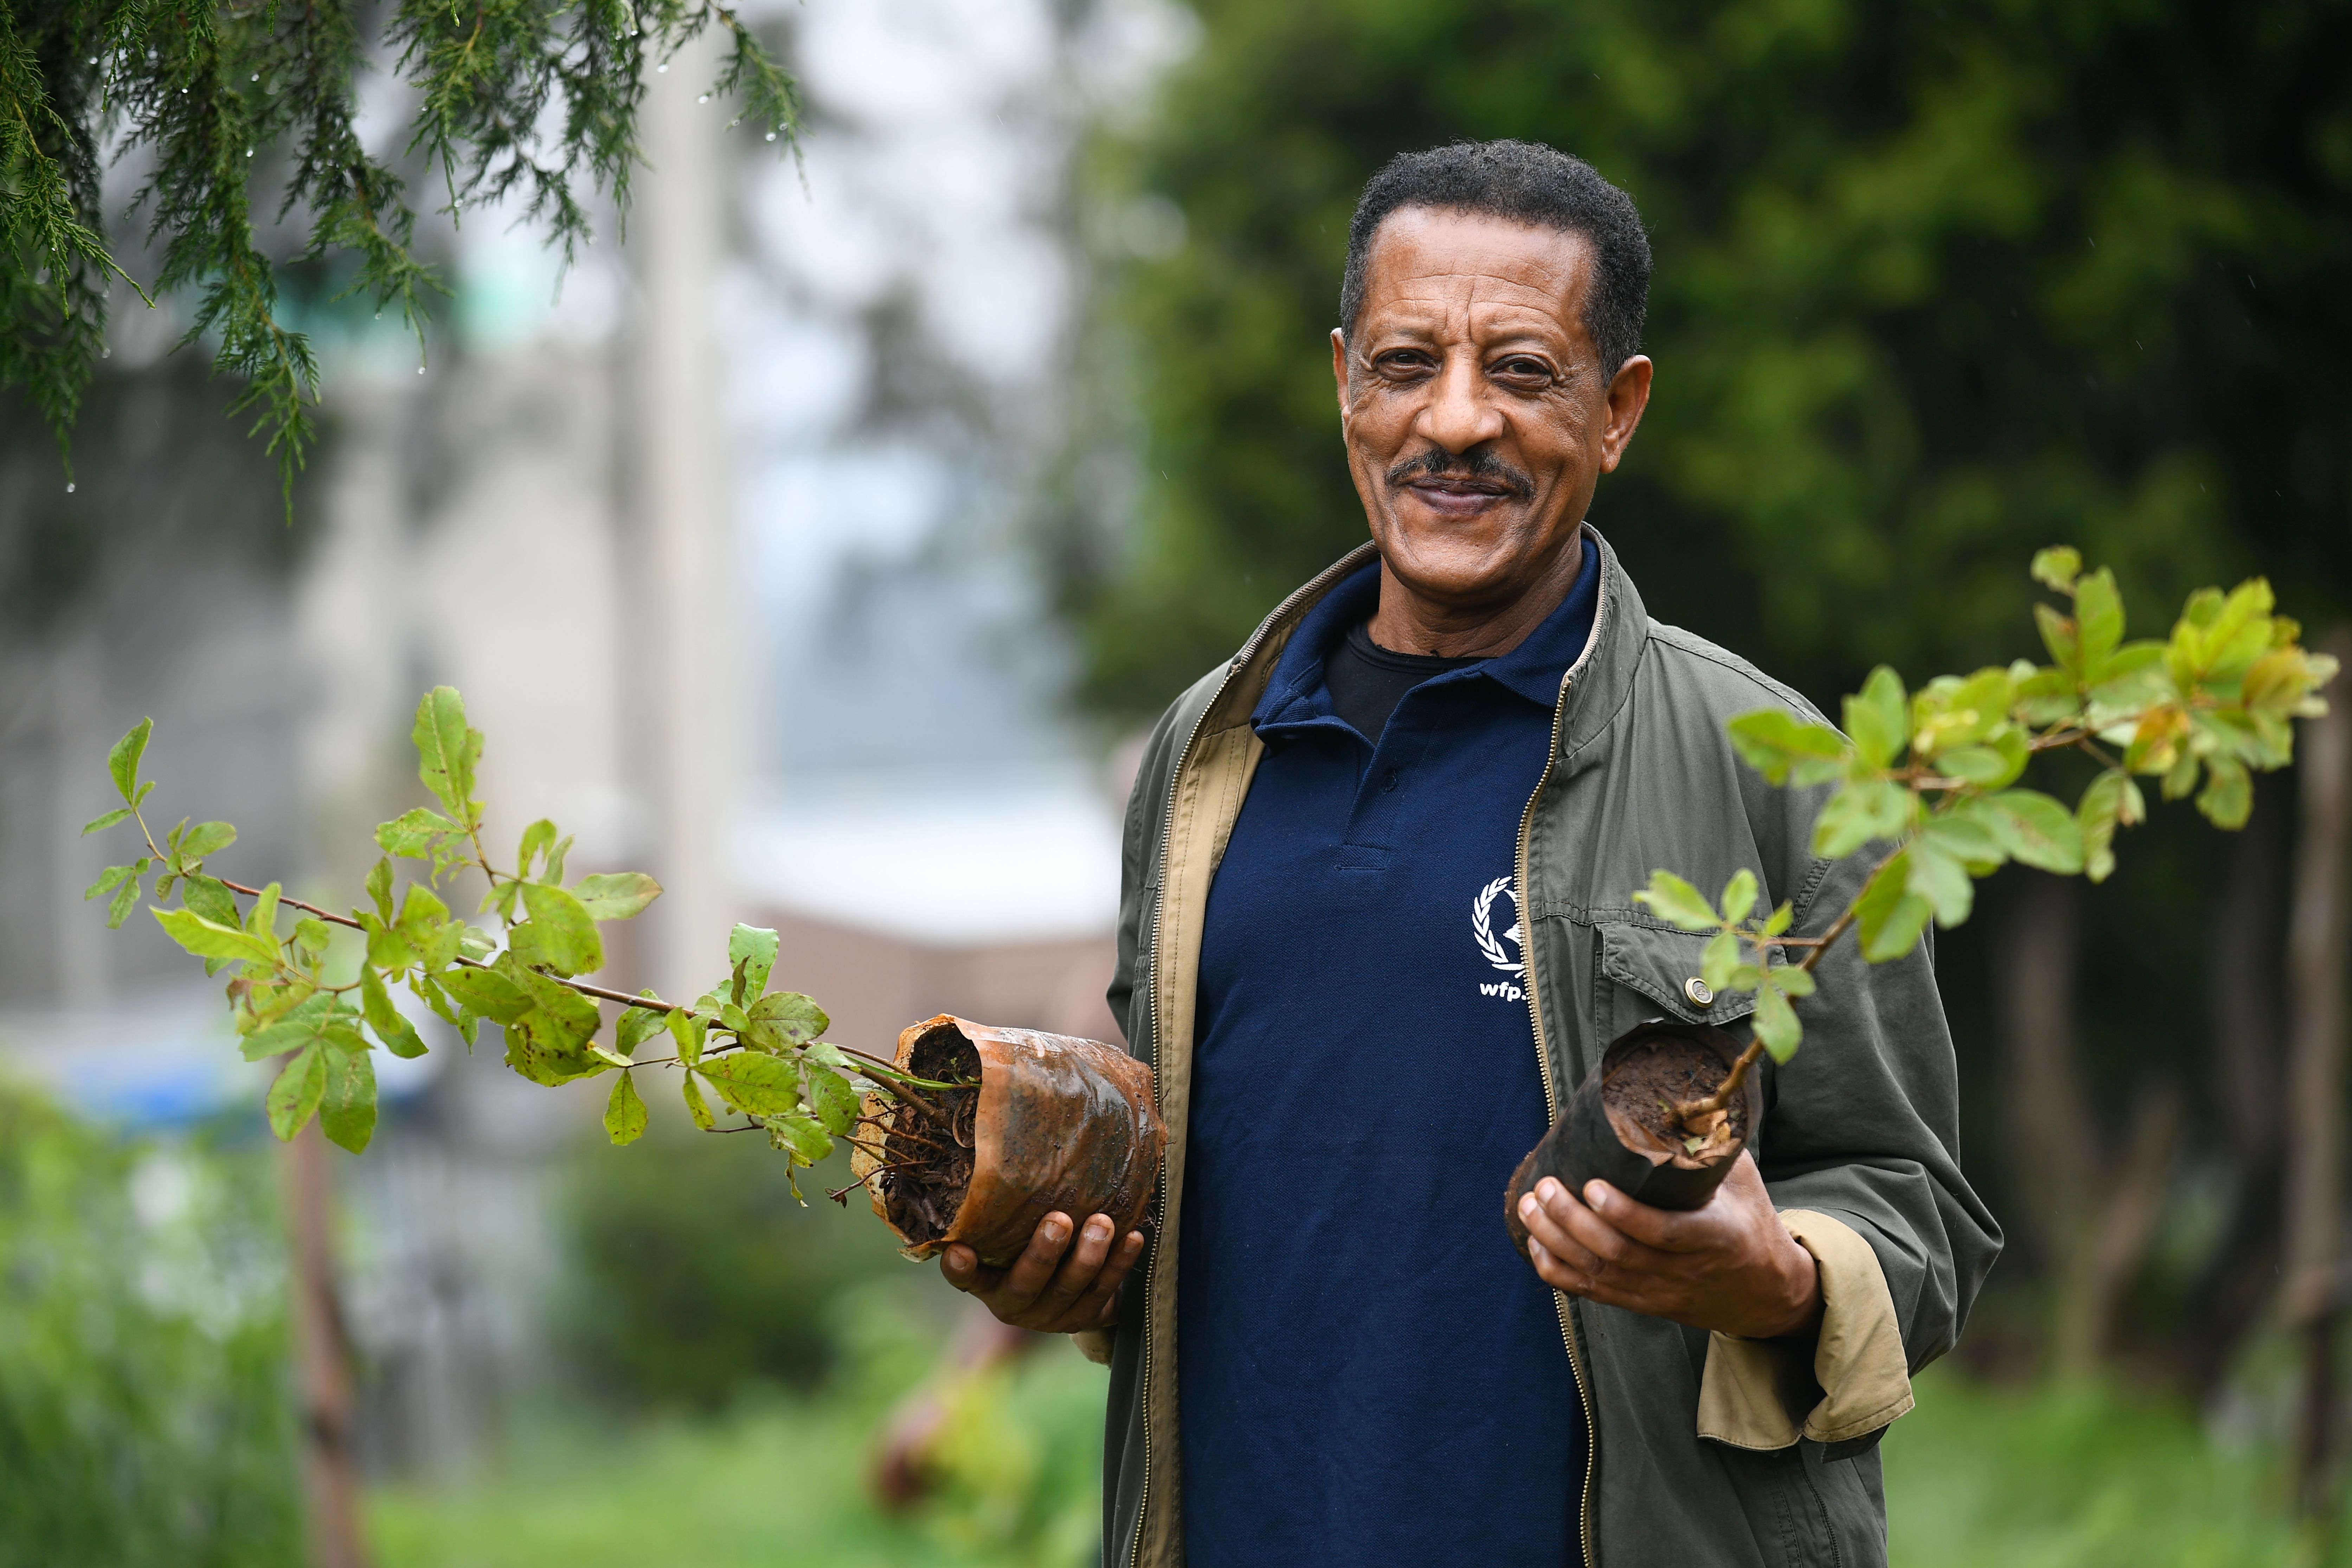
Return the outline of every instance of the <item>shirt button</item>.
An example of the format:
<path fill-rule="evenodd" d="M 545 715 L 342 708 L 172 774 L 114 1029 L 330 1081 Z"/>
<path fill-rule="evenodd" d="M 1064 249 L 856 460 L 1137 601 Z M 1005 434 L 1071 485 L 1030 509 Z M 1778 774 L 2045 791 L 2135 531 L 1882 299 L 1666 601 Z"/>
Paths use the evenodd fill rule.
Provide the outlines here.
<path fill-rule="evenodd" d="M 1398 781 L 1398 773 L 1392 769 L 1387 773 L 1384 782 L 1384 790 L 1392 792 L 1396 789 Z"/>
<path fill-rule="evenodd" d="M 1692 976 L 1685 982 L 1683 989 L 1687 999 L 1696 1006 L 1704 1008 L 1710 1007 L 1715 998 L 1713 989 L 1699 976 Z"/>

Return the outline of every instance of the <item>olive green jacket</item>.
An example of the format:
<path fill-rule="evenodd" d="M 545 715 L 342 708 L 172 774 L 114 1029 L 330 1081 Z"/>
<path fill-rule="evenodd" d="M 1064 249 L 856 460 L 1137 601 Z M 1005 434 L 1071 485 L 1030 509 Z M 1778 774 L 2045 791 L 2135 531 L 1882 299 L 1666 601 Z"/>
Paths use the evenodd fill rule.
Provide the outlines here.
<path fill-rule="evenodd" d="M 1801 1341 L 1747 1342 L 1562 1296 L 1555 1298 L 1591 1438 L 1580 1513 L 1585 1558 L 1595 1568 L 1884 1563 L 1887 1549 L 1876 1436 L 1912 1405 L 1908 1373 L 1950 1349 L 2000 1244 L 1997 1226 L 1958 1170 L 1955 1060 L 1926 946 L 1897 963 L 1866 966 L 1849 940 L 1823 957 L 1801 1054 L 1764 1080 L 1766 1110 L 1753 1144 L 1782 1222 L 1819 1261 L 1825 1305 L 1818 1335 Z M 1601 552 L 1601 601 L 1591 640 L 1562 681 L 1549 764 L 1531 799 L 1487 805 L 1520 815 L 1517 878 L 1531 1016 L 1547 1098 L 1556 1110 L 1620 1032 L 1659 1015 L 1744 1029 L 1750 999 L 1690 1000 L 1705 938 L 1669 927 L 1631 900 L 1658 867 L 1717 888 L 1743 867 L 1760 879 L 1768 901 L 1794 900 L 1793 936 L 1818 935 L 1845 908 L 1874 857 L 1817 860 L 1808 844 L 1822 790 L 1776 790 L 1735 758 L 1725 721 L 1772 703 L 1819 718 L 1797 694 L 1699 637 L 1651 620 L 1612 552 L 1588 525 L 1584 539 Z M 1151 1065 L 1170 1137 L 1148 1259 L 1122 1291 L 1119 1327 L 1081 1346 L 1111 1364 L 1106 1455 L 1105 1564 L 1177 1568 L 1184 1562 L 1176 1300 L 1198 958 L 1208 890 L 1263 750 L 1248 721 L 1290 634 L 1322 595 L 1372 556 L 1366 544 L 1289 597 L 1233 658 L 1179 698 L 1152 732 L 1127 811 L 1117 973 L 1108 997 L 1136 1054 Z M 1505 1244 L 1499 1192 L 1494 1209 L 1461 1216 Z M 1334 1290 L 1378 1289 L 1378 1280 L 1346 1280 Z"/>

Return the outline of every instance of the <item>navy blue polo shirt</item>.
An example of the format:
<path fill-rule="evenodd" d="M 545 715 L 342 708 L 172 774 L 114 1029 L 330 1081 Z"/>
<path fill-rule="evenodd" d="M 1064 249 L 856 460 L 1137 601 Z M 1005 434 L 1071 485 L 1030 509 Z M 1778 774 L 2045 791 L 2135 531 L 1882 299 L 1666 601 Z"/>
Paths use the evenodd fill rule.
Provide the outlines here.
<path fill-rule="evenodd" d="M 1501 1200 L 1510 1172 L 1547 1129 L 1545 1099 L 1521 978 L 1520 918 L 1513 890 L 1518 823 L 1544 768 L 1560 680 L 1589 638 L 1598 598 L 1598 554 L 1588 540 L 1580 578 L 1562 605 L 1513 652 L 1433 678 L 1407 691 L 1373 741 L 1336 717 L 1323 673 L 1327 654 L 1377 606 L 1378 565 L 1350 575 L 1305 618 L 1252 718 L 1266 747 L 1212 889 L 1205 915 L 1181 1231 L 1179 1357 L 1187 1559 L 1193 1568 L 1437 1563 L 1574 1564 L 1584 1447 L 1581 1411 L 1551 1293 L 1509 1244 Z"/>

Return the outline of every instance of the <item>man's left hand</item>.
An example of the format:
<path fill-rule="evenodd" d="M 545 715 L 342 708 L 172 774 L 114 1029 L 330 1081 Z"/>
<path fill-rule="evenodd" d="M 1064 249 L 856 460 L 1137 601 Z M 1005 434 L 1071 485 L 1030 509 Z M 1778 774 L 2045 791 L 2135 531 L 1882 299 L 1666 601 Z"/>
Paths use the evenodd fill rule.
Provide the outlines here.
<path fill-rule="evenodd" d="M 1745 1152 L 1706 1205 L 1689 1213 L 1663 1210 L 1634 1201 L 1603 1181 L 1590 1182 L 1581 1198 L 1549 1177 L 1521 1200 L 1518 1215 L 1529 1233 L 1529 1252 L 1538 1276 L 1554 1288 L 1589 1300 L 1704 1329 L 1750 1338 L 1780 1337 L 1809 1329 L 1819 1316 L 1822 1296 L 1815 1260 L 1782 1226 L 1752 1158 Z"/>

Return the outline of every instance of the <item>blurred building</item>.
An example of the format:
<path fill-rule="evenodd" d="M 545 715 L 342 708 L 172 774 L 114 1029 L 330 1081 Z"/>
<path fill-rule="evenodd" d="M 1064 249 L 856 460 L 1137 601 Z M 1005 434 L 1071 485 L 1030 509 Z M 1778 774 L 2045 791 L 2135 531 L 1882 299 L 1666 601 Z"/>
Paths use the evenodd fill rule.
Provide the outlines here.
<path fill-rule="evenodd" d="M 131 848 L 128 828 L 84 841 L 76 830 L 111 804 L 103 757 L 116 735 L 152 715 L 158 830 L 184 815 L 237 824 L 225 873 L 343 902 L 374 858 L 371 826 L 421 799 L 407 730 L 423 689 L 455 684 L 488 740 L 480 773 L 497 854 L 542 814 L 577 836 L 572 869 L 650 869 L 669 890 L 644 919 L 611 931 L 610 983 L 690 995 L 721 977 L 726 926 L 746 919 L 783 933 L 777 983 L 816 994 L 845 1043 L 886 1050 L 902 1025 L 940 1011 L 1104 1037 L 1117 877 L 1116 792 L 1054 700 L 1065 664 L 1015 535 L 1055 441 L 1083 250 L 1066 214 L 1070 153 L 1088 119 L 1181 42 L 1171 10 L 1144 3 L 1013 5 L 981 16 L 818 0 L 791 22 L 814 129 L 799 165 L 730 151 L 724 103 L 699 101 L 711 61 L 687 54 L 654 80 L 627 246 L 593 251 L 561 284 L 535 237 L 483 216 L 454 237 L 458 295 L 429 363 L 381 324 L 330 315 L 311 323 L 326 365 L 328 439 L 285 525 L 269 463 L 244 437 L 165 310 L 118 322 L 115 357 L 84 422 L 71 493 L 37 431 L 0 445 L 0 1058 L 94 1114 L 153 1127 L 257 1110 L 269 1069 L 237 1060 L 217 994 L 139 911 L 115 934 L 80 891 Z M 601 1085 L 541 1091 L 419 1016 L 436 1050 L 418 1063 L 381 1062 L 386 1120 L 364 1159 L 334 1158 L 347 1223 L 347 1310 L 367 1365 L 373 1452 L 388 1464 L 458 1463 L 506 1390 L 544 1373 L 540 1310 L 564 1266 L 546 1186 L 552 1152 L 595 1131 Z"/>

